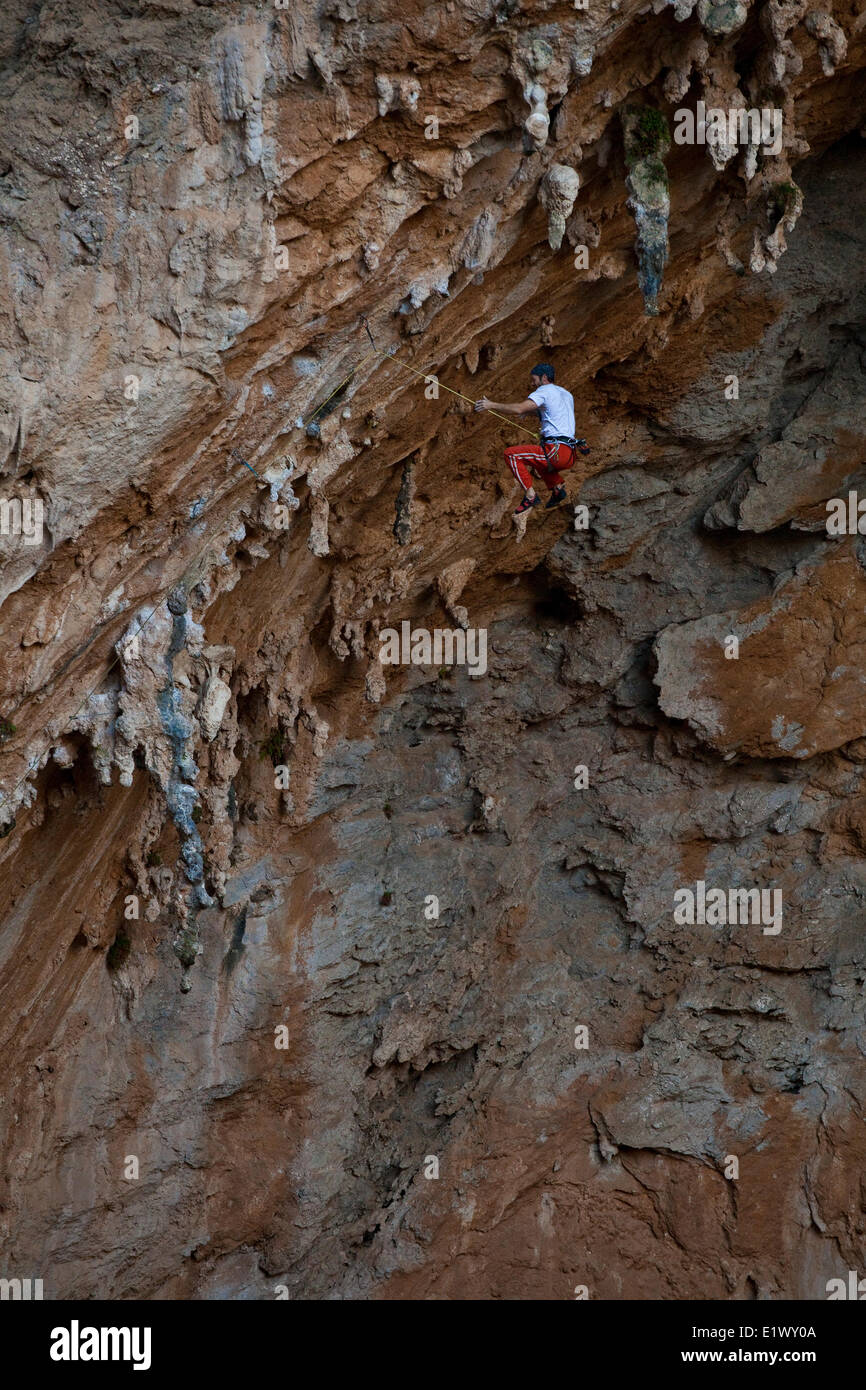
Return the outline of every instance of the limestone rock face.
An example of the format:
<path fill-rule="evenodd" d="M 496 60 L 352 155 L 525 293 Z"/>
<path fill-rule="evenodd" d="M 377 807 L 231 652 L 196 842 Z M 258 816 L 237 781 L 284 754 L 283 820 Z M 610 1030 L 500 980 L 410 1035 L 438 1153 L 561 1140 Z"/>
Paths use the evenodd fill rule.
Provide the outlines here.
<path fill-rule="evenodd" d="M 208 742 L 212 742 L 218 733 L 228 704 L 232 697 L 231 688 L 218 677 L 210 677 L 204 687 L 198 716 L 203 735 Z"/>
<path fill-rule="evenodd" d="M 815 1299 L 862 1262 L 863 1216 L 853 1199 L 866 1156 L 863 1018 L 866 813 L 866 557 L 858 510 L 866 453 L 866 29 L 853 3 L 767 0 L 605 6 L 270 4 L 10 3 L 1 16 L 0 648 L 0 1277 L 44 1277 L 46 1298 L 271 1298 L 280 1284 L 296 1299 L 571 1299 L 579 1283 L 595 1298 Z M 521 492 L 501 456 L 533 424 L 474 411 L 473 400 L 522 401 L 537 361 L 553 361 L 592 450 L 567 473 L 568 505 L 510 518 Z M 778 111 L 782 142 L 669 143 L 676 107 Z M 406 659 L 383 661 L 383 633 L 407 631 Z M 828 506 L 842 500 L 853 526 L 827 531 Z M 731 905 L 722 921 L 702 906 L 713 888 Z"/>
<path fill-rule="evenodd" d="M 539 197 L 548 215 L 548 240 L 552 249 L 559 250 L 565 231 L 566 223 L 572 211 L 580 186 L 579 175 L 567 165 L 554 164 L 547 171 L 540 186 Z"/>
<path fill-rule="evenodd" d="M 662 631 L 657 639 L 659 702 L 666 714 L 687 720 L 706 741 L 726 755 L 808 758 L 866 735 L 866 654 L 860 616 L 866 600 L 866 576 L 858 553 L 847 550 L 817 563 L 807 561 L 768 598 L 748 605 L 741 611 L 714 615 Z"/>

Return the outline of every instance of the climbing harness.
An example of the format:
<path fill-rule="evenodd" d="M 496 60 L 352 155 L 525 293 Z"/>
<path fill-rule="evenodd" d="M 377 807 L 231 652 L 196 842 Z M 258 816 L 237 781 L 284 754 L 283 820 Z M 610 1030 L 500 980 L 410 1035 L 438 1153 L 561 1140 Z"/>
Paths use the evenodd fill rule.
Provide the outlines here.
<path fill-rule="evenodd" d="M 550 443 L 561 444 L 566 444 L 572 449 L 572 453 L 576 450 L 583 455 L 588 455 L 591 451 L 585 439 L 565 436 L 546 436 L 541 441 L 542 444 Z"/>

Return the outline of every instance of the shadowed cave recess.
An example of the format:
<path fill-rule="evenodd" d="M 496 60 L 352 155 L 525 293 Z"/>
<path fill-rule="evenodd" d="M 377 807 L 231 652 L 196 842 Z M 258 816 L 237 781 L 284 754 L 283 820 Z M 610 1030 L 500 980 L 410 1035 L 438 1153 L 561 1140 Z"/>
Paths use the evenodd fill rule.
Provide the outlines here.
<path fill-rule="evenodd" d="M 850 0 L 515 3 L 505 0 L 172 4 L 10 1 L 0 19 L 1 497 L 41 505 L 41 535 L 0 534 L 0 1046 L 0 1276 L 44 1275 L 47 1298 L 570 1299 L 815 1299 L 863 1260 L 866 847 L 866 542 L 857 530 L 856 491 L 866 497 L 866 22 Z M 591 449 L 566 476 L 568 503 L 512 518 L 521 495 L 501 452 L 526 436 L 471 401 L 522 401 L 535 363 L 552 361 Z M 381 664 L 382 633 L 411 628 L 486 631 L 486 666 Z M 675 138 L 697 108 L 778 112 L 780 141 Z M 732 920 L 676 906 L 709 890 L 766 890 L 779 918 Z M 828 528 L 828 502 L 852 495 L 853 525 Z"/>

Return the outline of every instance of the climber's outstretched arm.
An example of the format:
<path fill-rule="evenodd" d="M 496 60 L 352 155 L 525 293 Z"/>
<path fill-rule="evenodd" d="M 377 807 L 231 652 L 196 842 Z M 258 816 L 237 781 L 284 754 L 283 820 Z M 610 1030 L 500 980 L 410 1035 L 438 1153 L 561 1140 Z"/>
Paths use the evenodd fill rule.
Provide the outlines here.
<path fill-rule="evenodd" d="M 475 411 L 493 410 L 503 413 L 520 416 L 532 413 L 538 413 L 538 406 L 531 399 L 527 399 L 520 403 L 500 403 L 492 401 L 483 396 L 475 405 Z"/>

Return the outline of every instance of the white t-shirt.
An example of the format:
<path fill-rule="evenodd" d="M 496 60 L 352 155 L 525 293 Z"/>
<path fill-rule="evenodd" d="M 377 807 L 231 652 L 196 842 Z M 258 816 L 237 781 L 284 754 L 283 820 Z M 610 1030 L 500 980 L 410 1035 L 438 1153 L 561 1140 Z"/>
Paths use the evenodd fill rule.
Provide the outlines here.
<path fill-rule="evenodd" d="M 566 436 L 572 439 L 575 435 L 574 399 L 571 393 L 554 384 L 544 384 L 527 397 L 539 406 L 541 419 L 541 437 Z"/>

